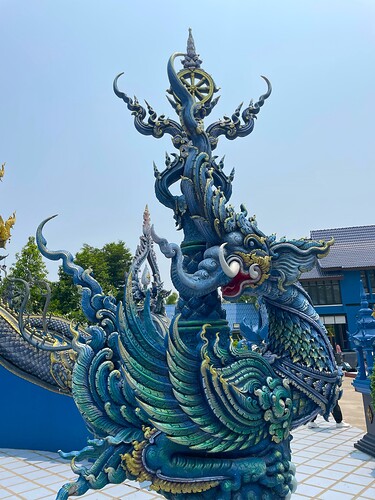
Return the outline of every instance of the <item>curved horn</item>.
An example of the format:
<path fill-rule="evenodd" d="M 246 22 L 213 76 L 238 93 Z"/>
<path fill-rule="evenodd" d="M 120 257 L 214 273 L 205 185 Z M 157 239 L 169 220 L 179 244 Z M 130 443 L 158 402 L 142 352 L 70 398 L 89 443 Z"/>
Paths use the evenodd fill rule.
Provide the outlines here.
<path fill-rule="evenodd" d="M 232 261 L 229 265 L 225 259 L 224 252 L 224 247 L 225 247 L 227 243 L 223 243 L 220 247 L 219 254 L 219 261 L 223 271 L 228 278 L 233 278 L 237 275 L 240 270 L 240 266 L 239 262 L 235 261 Z"/>
<path fill-rule="evenodd" d="M 75 285 L 79 285 L 83 288 L 82 303 L 83 311 L 90 322 L 95 323 L 99 320 L 96 314 L 98 305 L 94 306 L 91 300 L 94 296 L 99 296 L 104 299 L 103 291 L 99 283 L 86 271 L 80 266 L 74 263 L 74 258 L 70 252 L 63 250 L 54 251 L 47 248 L 47 242 L 43 234 L 44 225 L 50 220 L 57 216 L 55 215 L 41 222 L 37 229 L 36 236 L 36 240 L 39 250 L 43 256 L 50 260 L 56 261 L 61 259 L 64 272 L 71 276 Z"/>
<path fill-rule="evenodd" d="M 120 77 L 124 74 L 124 72 L 120 72 L 115 78 L 113 84 L 113 89 L 115 94 L 120 98 L 124 98 L 124 96 L 127 98 L 126 94 L 125 94 L 118 89 L 117 82 Z"/>
<path fill-rule="evenodd" d="M 250 105 L 251 113 L 254 115 L 259 113 L 260 109 L 264 104 L 265 100 L 269 97 L 272 91 L 272 87 L 270 82 L 267 77 L 261 75 L 261 77 L 267 84 L 267 90 L 265 94 L 261 95 L 256 103 L 251 106 Z"/>
<path fill-rule="evenodd" d="M 267 83 L 267 92 L 261 96 L 260 96 L 258 101 L 261 101 L 267 99 L 270 95 L 272 91 L 272 87 L 271 83 L 268 78 L 262 75 L 261 74 L 261 78 Z"/>

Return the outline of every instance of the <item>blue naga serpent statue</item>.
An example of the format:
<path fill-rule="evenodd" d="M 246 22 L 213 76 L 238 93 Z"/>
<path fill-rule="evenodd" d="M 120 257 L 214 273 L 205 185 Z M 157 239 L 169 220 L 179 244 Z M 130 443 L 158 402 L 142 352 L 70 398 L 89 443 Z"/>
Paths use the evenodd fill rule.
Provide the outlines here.
<path fill-rule="evenodd" d="M 70 320 L 62 317 L 46 316 L 51 295 L 49 283 L 38 282 L 39 287 L 44 291 L 45 303 L 43 310 L 40 314 L 33 314 L 27 313 L 26 309 L 30 296 L 30 283 L 18 278 L 11 280 L 11 291 L 0 298 L 0 364 L 10 372 L 28 381 L 58 394 L 71 395 L 72 372 L 76 357 L 76 353 L 71 348 L 67 350 L 66 345 L 71 344 L 72 334 L 70 328 Z M 86 336 L 85 330 L 79 328 L 80 335 Z M 58 339 L 58 346 L 55 345 Z M 31 284 L 36 285 L 35 281 Z"/>
<path fill-rule="evenodd" d="M 256 116 L 271 92 L 271 85 L 264 76 L 268 91 L 243 111 L 238 107 L 231 118 L 227 117 L 204 128 L 203 121 L 218 101 L 213 95 L 217 90 L 211 77 L 203 70 L 190 32 L 186 54 L 173 54 L 168 62 L 169 100 L 179 117 L 179 123 L 156 113 L 147 102 L 147 110 L 118 89 L 118 75 L 114 82 L 114 90 L 132 112 L 138 132 L 158 138 L 168 133 L 179 153 L 166 157 L 166 168 L 160 173 L 155 166 L 156 196 L 160 202 L 173 210 L 177 226 L 183 231 L 184 239 L 180 246 L 153 235 L 163 254 L 171 260 L 171 278 L 180 296 L 170 328 L 153 318 L 150 293 L 145 294 L 142 309 L 132 294 L 135 269 L 129 274 L 122 304 L 105 294 L 92 276 L 74 263 L 69 252 L 49 250 L 40 225 L 36 236 L 42 255 L 54 260 L 62 259 L 64 269 L 82 289 L 82 308 L 91 325 L 86 331 L 89 339 L 74 334 L 72 346 L 77 354 L 72 376 L 72 394 L 88 428 L 95 436 L 82 451 L 61 454 L 72 461 L 72 470 L 79 475 L 77 480 L 62 487 L 57 498 L 61 500 L 128 479 L 139 481 L 169 499 L 287 499 L 295 489 L 294 469 L 290 452 L 291 430 L 306 423 L 319 413 L 327 419 L 340 394 L 341 380 L 326 332 L 307 294 L 298 283 L 299 276 L 327 254 L 332 241 L 288 240 L 265 235 L 258 228 L 254 217 L 249 218 L 243 205 L 238 213 L 227 203 L 231 195 L 233 175 L 225 176 L 222 162 L 212 155 L 221 134 L 232 140 L 252 133 Z M 225 299 L 234 300 L 247 293 L 261 298 L 267 308 L 269 328 L 266 340 L 257 352 L 246 349 L 246 343 L 234 344 L 218 291 L 219 287 Z M 173 195 L 169 187 L 180 181 L 181 195 Z M 177 73 L 174 66 L 176 57 L 183 57 L 183 68 Z M 89 466 L 78 463 L 87 459 Z"/>
<path fill-rule="evenodd" d="M 12 284 L 12 293 L 4 293 L 0 298 L 0 365 L 16 375 L 51 391 L 63 394 L 70 394 L 71 388 L 71 375 L 75 355 L 74 351 L 57 352 L 53 345 L 57 339 L 71 338 L 70 322 L 63 318 L 47 317 L 47 310 L 50 298 L 50 289 L 48 283 L 39 282 L 38 284 L 44 292 L 46 302 L 43 314 L 35 315 L 28 314 L 26 320 L 24 313 L 30 290 L 30 285 L 23 280 L 15 279 Z M 0 215 L 0 248 L 5 248 L 11 234 L 11 230 L 16 220 L 15 213 L 5 221 Z M 17 296 L 17 287 L 15 282 L 22 282 L 25 289 L 24 297 Z M 0 166 L 0 182 L 5 174 L 5 163 Z M 0 265 L 0 283 L 2 279 L 2 272 L 6 275 L 6 265 Z M 43 348 L 48 350 L 49 346 L 54 350 L 47 354 Z M 6 259 L 6 254 L 0 257 L 0 262 Z M 19 308 L 16 303 L 20 301 Z"/>

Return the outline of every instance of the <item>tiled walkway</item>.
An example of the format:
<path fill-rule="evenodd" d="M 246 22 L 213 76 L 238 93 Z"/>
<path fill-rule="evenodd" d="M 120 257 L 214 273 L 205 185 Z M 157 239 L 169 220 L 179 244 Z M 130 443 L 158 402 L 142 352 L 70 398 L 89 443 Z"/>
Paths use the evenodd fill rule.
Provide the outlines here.
<path fill-rule="evenodd" d="M 326 500 L 375 499 L 375 458 L 356 450 L 353 446 L 364 434 L 362 430 L 353 427 L 337 429 L 334 422 L 327 423 L 320 417 L 318 418 L 319 428 L 309 430 L 306 426 L 297 430 L 294 434 L 292 445 L 293 454 L 292 458 L 297 470 L 296 475 L 298 486 L 296 493 L 292 496 L 292 500 L 322 499 Z"/>
<path fill-rule="evenodd" d="M 320 426 L 316 429 L 301 428 L 295 432 L 292 444 L 293 452 L 293 460 L 297 468 L 298 489 L 291 500 L 322 499 L 326 500 L 375 499 L 375 459 L 354 449 L 353 444 L 363 435 L 363 431 L 357 428 L 348 428 L 336 429 L 335 424 L 318 420 Z M 56 454 L 48 452 L 2 449 L 0 453 L 0 499 L 48 500 L 54 498 L 61 485 L 74 478 L 69 465 Z M 99 492 L 90 491 L 80 498 L 94 500 L 122 499 L 133 500 L 153 500 L 161 497 L 153 492 L 141 488 L 138 483 L 129 481 L 121 485 L 110 485 Z"/>

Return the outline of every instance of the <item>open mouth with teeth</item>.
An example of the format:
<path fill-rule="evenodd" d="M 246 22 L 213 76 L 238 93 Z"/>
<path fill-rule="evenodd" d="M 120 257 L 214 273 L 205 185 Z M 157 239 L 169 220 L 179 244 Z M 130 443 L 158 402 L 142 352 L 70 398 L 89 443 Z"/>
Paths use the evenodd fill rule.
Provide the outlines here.
<path fill-rule="evenodd" d="M 237 275 L 231 280 L 229 284 L 221 288 L 223 297 L 228 299 L 236 297 L 240 295 L 246 286 L 254 287 L 257 282 L 250 278 L 248 273 L 246 273 L 239 271 Z"/>
<path fill-rule="evenodd" d="M 240 296 L 245 288 L 254 288 L 264 282 L 269 276 L 270 264 L 271 258 L 267 255 L 259 255 L 255 252 L 248 254 L 240 252 L 236 252 L 225 261 L 221 255 L 220 262 L 224 271 L 231 280 L 228 284 L 222 287 L 223 298 L 232 299 Z M 246 270 L 244 270 L 244 264 L 246 264 Z"/>

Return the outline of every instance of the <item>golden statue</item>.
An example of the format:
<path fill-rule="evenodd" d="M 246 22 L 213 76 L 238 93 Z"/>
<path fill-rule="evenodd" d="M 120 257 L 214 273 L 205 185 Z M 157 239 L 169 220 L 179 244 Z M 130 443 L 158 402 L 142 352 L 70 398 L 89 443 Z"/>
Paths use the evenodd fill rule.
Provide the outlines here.
<path fill-rule="evenodd" d="M 14 225 L 16 220 L 16 216 L 15 211 L 7 220 L 5 224 L 3 219 L 0 215 L 0 248 L 5 248 L 6 243 L 9 239 L 10 237 L 10 233 L 11 229 Z"/>
<path fill-rule="evenodd" d="M 14 211 L 13 215 L 10 216 L 6 222 L 5 223 L 3 219 L 0 215 L 0 248 L 5 248 L 8 239 L 9 241 L 11 228 L 14 226 L 16 220 L 16 216 Z M 5 163 L 3 163 L 0 168 L 0 181 L 1 181 L 4 175 L 5 171 Z"/>

